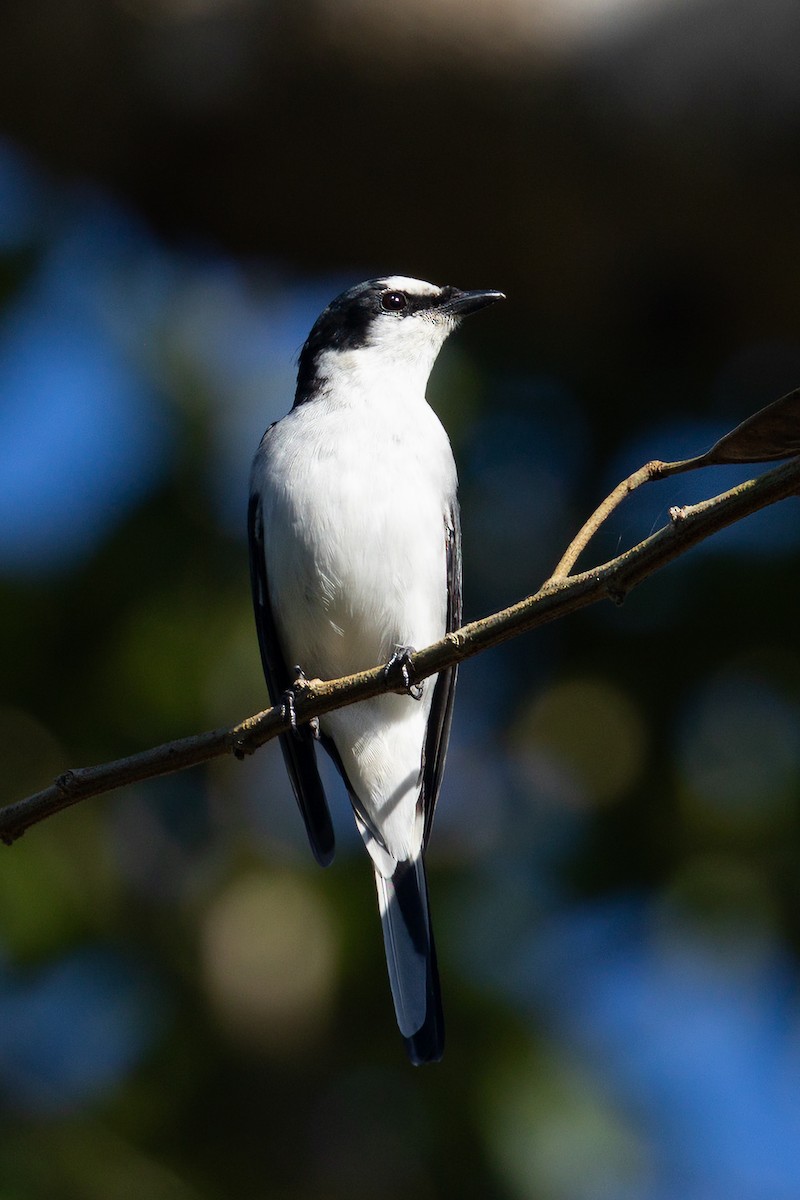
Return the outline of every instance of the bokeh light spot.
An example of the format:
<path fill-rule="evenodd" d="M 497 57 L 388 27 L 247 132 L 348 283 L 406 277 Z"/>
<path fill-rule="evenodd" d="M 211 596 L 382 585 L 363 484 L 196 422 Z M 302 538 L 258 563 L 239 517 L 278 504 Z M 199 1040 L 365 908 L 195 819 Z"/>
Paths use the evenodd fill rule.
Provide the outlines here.
<path fill-rule="evenodd" d="M 659 922 L 659 936 L 667 946 L 694 944 L 698 951 L 719 966 L 742 973 L 747 970 L 758 976 L 774 960 L 778 947 L 779 924 L 777 906 L 768 880 L 746 862 L 737 857 L 718 854 L 699 854 L 682 865 L 660 897 L 655 911 Z"/>
<path fill-rule="evenodd" d="M 273 876 L 251 874 L 234 881 L 214 902 L 204 922 L 202 950 L 207 989 L 223 1023 L 236 1037 L 272 1052 L 293 1051 L 321 1035 L 338 973 L 338 941 L 331 917 L 315 890 L 303 877 L 288 874 Z"/>
<path fill-rule="evenodd" d="M 70 1111 L 105 1093 L 122 1081 L 141 1059 L 162 1026 L 163 999 L 153 980 L 142 972 L 140 965 L 119 951 L 101 946 L 76 951 L 33 973 L 0 973 L 0 1092 L 19 1110 L 48 1113 Z"/>
<path fill-rule="evenodd" d="M 759 679 L 726 671 L 700 688 L 686 709 L 678 739 L 677 764 L 685 789 L 685 800 L 690 814 L 724 827 L 752 830 L 789 818 L 800 767 L 800 738 L 797 709 L 775 689 Z"/>
<path fill-rule="evenodd" d="M 556 684 L 534 700 L 522 713 L 512 733 L 513 745 L 523 760 L 530 755 L 537 774 L 546 774 L 541 764 L 549 762 L 555 771 L 570 774 L 577 787 L 560 789 L 563 796 L 572 795 L 576 801 L 593 804 L 610 801 L 635 784 L 645 762 L 647 739 L 645 726 L 636 708 L 620 688 L 602 679 L 583 678 Z"/>
<path fill-rule="evenodd" d="M 524 1054 L 497 1066 L 487 1082 L 488 1097 L 485 1110 L 490 1148 L 513 1195 L 521 1200 L 618 1200 L 642 1195 L 647 1173 L 647 1148 L 612 1105 L 597 1082 L 560 1061 Z"/>

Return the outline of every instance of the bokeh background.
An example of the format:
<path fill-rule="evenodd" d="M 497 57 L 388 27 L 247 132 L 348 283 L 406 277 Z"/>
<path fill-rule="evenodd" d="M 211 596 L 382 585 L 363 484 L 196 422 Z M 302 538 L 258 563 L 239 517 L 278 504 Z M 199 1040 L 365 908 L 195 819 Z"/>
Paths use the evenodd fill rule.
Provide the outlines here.
<path fill-rule="evenodd" d="M 295 355 L 320 308 L 345 285 L 386 272 L 507 291 L 508 302 L 469 321 L 443 352 L 429 392 L 452 436 L 462 480 L 467 618 L 480 616 L 536 589 L 585 515 L 624 473 L 651 458 L 697 454 L 749 413 L 799 384 L 800 9 L 794 0 L 143 0 L 4 0 L 0 20 L 0 754 L 3 801 L 37 789 L 56 773 L 244 717 L 266 703 L 251 618 L 244 532 L 248 463 L 264 427 L 290 407 Z M 599 607 L 484 655 L 463 667 L 449 765 L 428 862 L 449 1033 L 443 1064 L 413 1071 L 394 1027 L 369 867 L 336 786 L 337 862 L 324 874 L 313 865 L 276 747 L 88 802 L 35 829 L 0 855 L 0 1199 L 14 1200 L 231 1200 L 472 1197 L 493 1200 L 795 1200 L 800 1193 L 800 638 L 797 620 L 800 528 L 790 502 L 735 527 L 647 583 L 620 608 Z M 668 507 L 726 488 L 742 475 L 723 469 L 667 482 L 630 501 L 591 553 L 607 557 L 663 523 Z"/>

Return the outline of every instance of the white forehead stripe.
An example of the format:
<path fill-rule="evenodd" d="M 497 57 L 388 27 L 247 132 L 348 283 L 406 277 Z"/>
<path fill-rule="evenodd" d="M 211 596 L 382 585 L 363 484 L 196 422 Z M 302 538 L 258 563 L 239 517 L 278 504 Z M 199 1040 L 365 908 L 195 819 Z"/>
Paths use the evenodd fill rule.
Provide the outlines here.
<path fill-rule="evenodd" d="M 441 289 L 437 286 L 429 282 L 402 276 L 391 276 L 380 280 L 381 284 L 388 289 L 403 291 L 416 295 L 437 295 Z"/>

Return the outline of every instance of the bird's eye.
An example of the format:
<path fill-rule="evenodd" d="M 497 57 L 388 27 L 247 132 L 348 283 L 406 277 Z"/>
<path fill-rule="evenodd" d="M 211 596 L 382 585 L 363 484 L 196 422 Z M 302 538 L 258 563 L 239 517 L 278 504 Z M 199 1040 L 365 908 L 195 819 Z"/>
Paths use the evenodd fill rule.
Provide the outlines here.
<path fill-rule="evenodd" d="M 408 298 L 403 292 L 397 291 L 387 291 L 382 294 L 381 299 L 381 307 L 386 311 L 400 311 L 406 308 L 408 303 Z"/>

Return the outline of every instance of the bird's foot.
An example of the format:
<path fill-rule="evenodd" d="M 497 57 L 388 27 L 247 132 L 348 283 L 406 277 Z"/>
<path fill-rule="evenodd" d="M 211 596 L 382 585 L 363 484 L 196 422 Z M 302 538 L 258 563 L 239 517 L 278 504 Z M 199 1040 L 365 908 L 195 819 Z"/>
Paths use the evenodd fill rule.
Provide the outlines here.
<path fill-rule="evenodd" d="M 283 694 L 281 700 L 281 706 L 284 718 L 288 721 L 291 731 L 299 739 L 302 735 L 297 723 L 296 706 L 297 695 L 309 685 L 304 671 L 298 664 L 294 668 L 294 680 L 292 684 Z M 320 738 L 319 718 L 315 717 L 308 722 L 309 729 L 316 741 Z"/>
<path fill-rule="evenodd" d="M 281 707 L 283 719 L 288 721 L 291 732 L 295 737 L 299 737 L 300 733 L 297 723 L 294 687 L 290 687 L 282 694 L 281 701 Z"/>
<path fill-rule="evenodd" d="M 414 647 L 408 646 L 398 646 L 385 668 L 385 676 L 388 682 L 395 671 L 399 672 L 403 687 L 397 691 L 403 691 L 415 700 L 421 701 L 424 690 L 424 683 L 412 683 L 413 665 L 410 658 L 414 651 Z"/>

